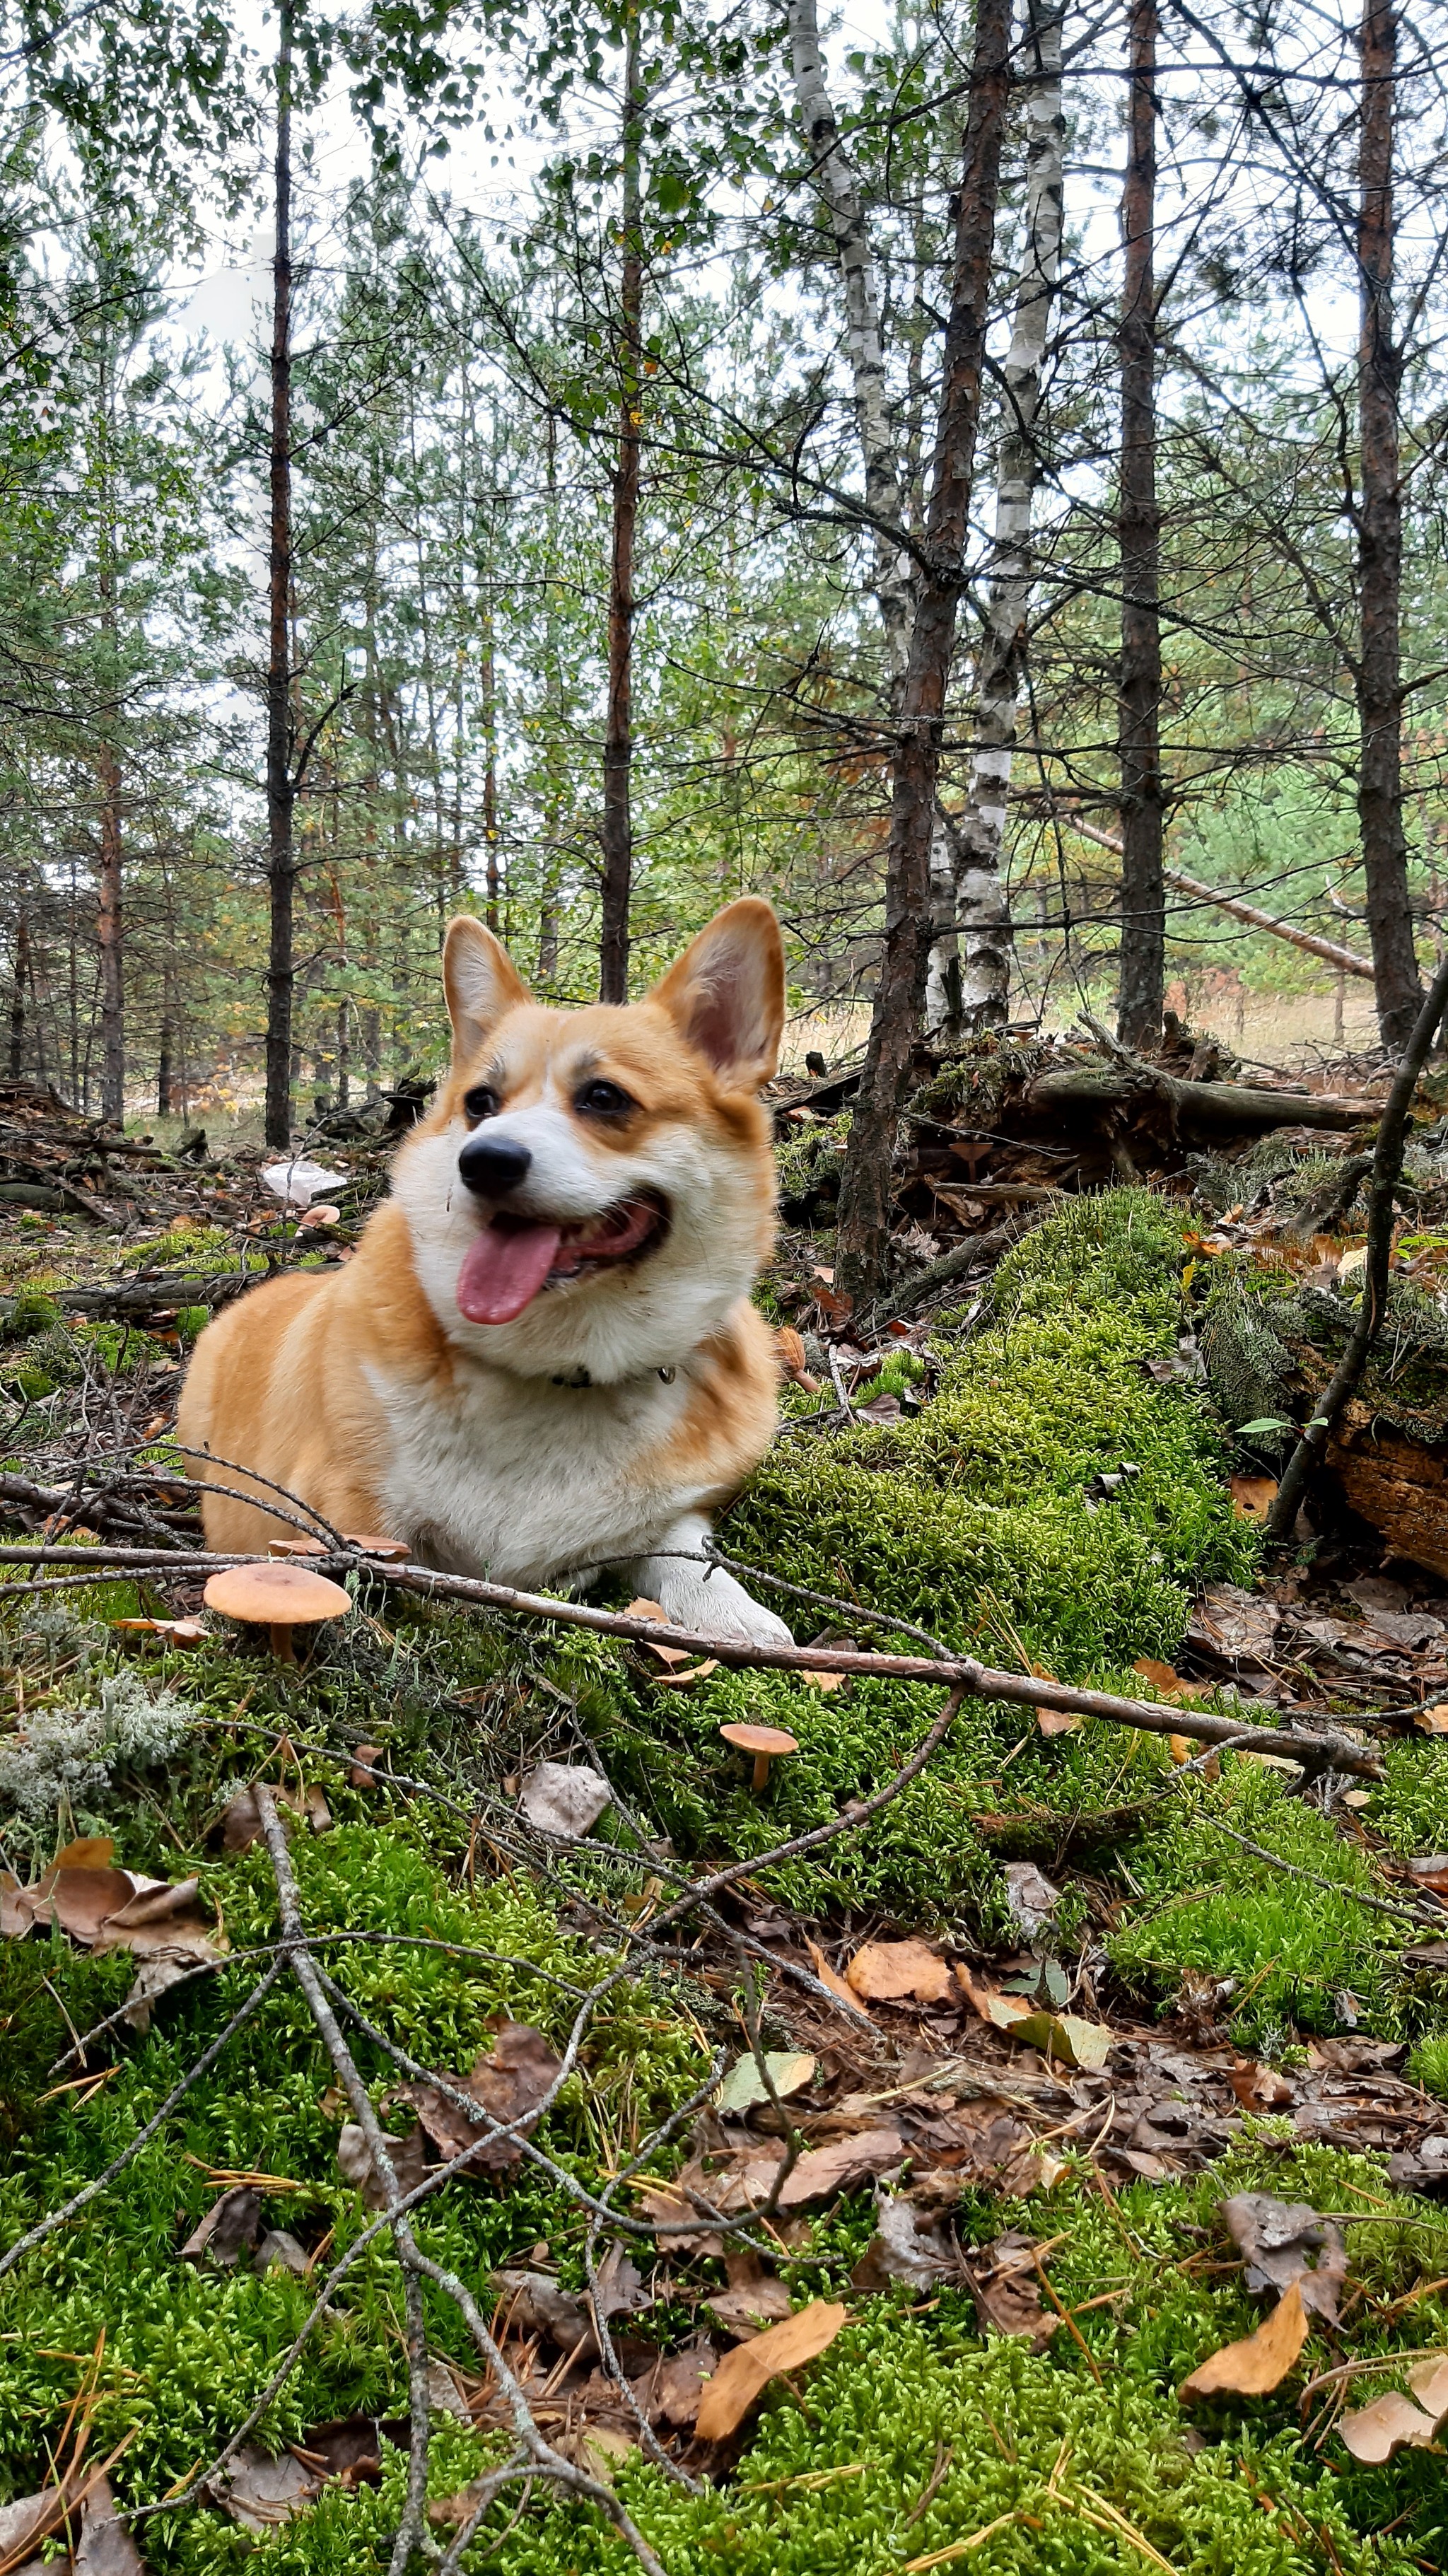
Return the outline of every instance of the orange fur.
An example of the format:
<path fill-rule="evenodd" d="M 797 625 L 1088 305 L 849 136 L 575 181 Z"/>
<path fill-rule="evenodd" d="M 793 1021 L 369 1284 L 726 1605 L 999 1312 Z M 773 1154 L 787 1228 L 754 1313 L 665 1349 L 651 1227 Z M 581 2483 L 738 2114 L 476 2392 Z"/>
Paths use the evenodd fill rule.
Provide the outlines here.
<path fill-rule="evenodd" d="M 431 1561 L 515 1581 L 554 1579 L 610 1556 L 642 1559 L 678 1531 L 701 1533 L 697 1514 L 735 1491 L 773 1436 L 777 1368 L 772 1337 L 746 1292 L 773 1239 L 774 1200 L 768 1117 L 755 1092 L 772 1067 L 784 1000 L 778 929 L 767 906 L 749 900 L 724 911 L 644 1002 L 563 1012 L 533 1003 L 498 944 L 467 919 L 449 932 L 445 978 L 454 1030 L 454 1059 L 430 1113 L 397 1155 L 392 1196 L 370 1219 L 351 1263 L 326 1275 L 293 1276 L 252 1290 L 203 1332 L 187 1374 L 178 1426 L 191 1471 L 208 1479 L 202 1508 L 209 1545 L 256 1550 L 289 1528 L 281 1487 L 339 1529 L 390 1533 Z M 658 1202 L 666 1221 L 636 1259 L 554 1273 L 516 1321 L 470 1325 L 455 1301 L 459 1269 L 491 1213 L 457 1178 L 457 1154 L 471 1134 L 533 1139 L 528 1193 L 571 1195 L 564 1217 L 581 1235 L 613 1203 Z M 625 1117 L 591 1117 L 576 1105 L 599 1081 L 618 1086 L 631 1104 Z M 462 1104 L 483 1083 L 500 1108 L 477 1122 Z M 731 1585 L 739 1622 L 776 1623 Z M 546 1203 L 502 1221 L 548 1228 L 555 1213 Z M 726 1579 L 712 1576 L 704 1593 L 718 1611 Z"/>

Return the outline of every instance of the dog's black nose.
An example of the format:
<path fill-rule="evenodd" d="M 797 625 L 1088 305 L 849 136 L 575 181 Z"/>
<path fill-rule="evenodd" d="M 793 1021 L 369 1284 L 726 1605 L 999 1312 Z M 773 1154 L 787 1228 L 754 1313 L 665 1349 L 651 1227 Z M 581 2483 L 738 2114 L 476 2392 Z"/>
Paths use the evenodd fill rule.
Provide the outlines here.
<path fill-rule="evenodd" d="M 465 1184 L 473 1192 L 492 1198 L 503 1197 L 519 1185 L 530 1168 L 532 1157 L 530 1149 L 513 1141 L 481 1135 L 473 1138 L 460 1152 L 458 1169 Z"/>

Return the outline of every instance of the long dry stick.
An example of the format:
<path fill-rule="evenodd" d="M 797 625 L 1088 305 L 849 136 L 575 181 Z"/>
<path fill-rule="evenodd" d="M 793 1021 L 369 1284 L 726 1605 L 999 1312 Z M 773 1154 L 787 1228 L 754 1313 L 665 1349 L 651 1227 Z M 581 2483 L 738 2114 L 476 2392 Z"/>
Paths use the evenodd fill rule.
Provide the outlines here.
<path fill-rule="evenodd" d="M 373 2168 L 386 2198 L 386 2213 L 408 2296 L 410 2388 L 410 2455 L 407 2500 L 390 2561 L 390 2576 L 402 2576 L 424 2530 L 429 2438 L 428 2353 L 420 2280 L 429 2278 L 456 2303 L 509 2405 L 516 2433 L 541 2473 L 586 2496 L 605 2511 L 632 2548 L 647 2576 L 666 2576 L 666 2572 L 612 2490 L 562 2458 L 537 2428 L 523 2391 L 461 2279 L 422 2253 L 402 2203 L 388 2142 L 305 1940 L 290 1853 L 271 1790 L 259 1782 L 253 1792 L 276 1879 L 285 1952 L 368 2146 Z"/>
<path fill-rule="evenodd" d="M 529 1619 L 544 1619 L 639 1643 L 664 1644 L 735 1667 L 833 1673 L 947 1685 L 975 1698 L 1085 1715 L 1159 1735 L 1180 1735 L 1203 1743 L 1292 1757 L 1312 1775 L 1328 1768 L 1375 1781 L 1384 1776 L 1376 1755 L 1339 1730 L 1265 1727 L 1245 1729 L 1239 1721 L 1211 1713 L 1146 1702 L 986 1666 L 972 1658 L 872 1654 L 845 1648 L 766 1644 L 693 1630 L 416 1565 L 386 1565 L 344 1548 L 314 1562 L 367 1571 L 380 1580 L 426 1598 L 452 1600 Z M 0 1544 L 0 1563 L 81 1565 L 177 1575 L 206 1573 L 263 1560 L 252 1555 L 103 1546 L 85 1549 Z"/>

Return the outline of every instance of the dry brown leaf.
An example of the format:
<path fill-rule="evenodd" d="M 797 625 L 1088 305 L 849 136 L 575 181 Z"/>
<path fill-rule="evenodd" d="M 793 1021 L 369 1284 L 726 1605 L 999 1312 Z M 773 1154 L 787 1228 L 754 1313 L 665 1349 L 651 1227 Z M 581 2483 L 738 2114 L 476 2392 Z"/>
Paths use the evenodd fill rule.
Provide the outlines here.
<path fill-rule="evenodd" d="M 858 2012 L 864 2009 L 862 2002 L 847 1982 L 829 1962 L 818 1944 L 806 1935 L 806 1946 L 818 1979 L 830 1992 Z"/>
<path fill-rule="evenodd" d="M 126 2525 L 117 2516 L 114 2497 L 108 2480 L 104 2476 L 88 2482 L 90 2489 L 82 2508 L 81 2537 L 74 2561 L 74 2576 L 147 2576 L 146 2564 Z"/>
<path fill-rule="evenodd" d="M 224 1850 L 235 1854 L 264 1839 L 253 1790 L 249 1787 L 236 1793 L 222 1812 L 221 1821 Z M 294 1817 L 305 1821 L 314 1834 L 328 1830 L 333 1822 L 323 1793 L 316 1783 L 295 1791 L 273 1785 L 272 1795 L 285 1829 Z"/>
<path fill-rule="evenodd" d="M 898 2281 L 923 2295 L 947 2276 L 959 2277 L 960 2269 L 953 2244 L 942 2234 L 940 2220 L 923 2221 L 921 2213 L 907 2197 L 877 2193 L 877 2231 L 851 2273 L 853 2287 L 867 2293 L 882 2292 Z"/>
<path fill-rule="evenodd" d="M 1437 1894 L 1448 1895 L 1448 1854 L 1439 1853 L 1412 1859 L 1406 1864 L 1408 1874 L 1417 1885 L 1425 1886 Z"/>
<path fill-rule="evenodd" d="M 257 2243 L 263 2199 L 257 2190 L 241 2185 L 221 2194 L 180 2249 L 182 2259 L 198 2263 L 205 2261 L 219 2268 L 233 2268 L 242 2252 L 251 2250 Z"/>
<path fill-rule="evenodd" d="M 1338 2227 L 1305 2204 L 1287 2204 L 1261 2193 L 1242 2193 L 1222 2203 L 1218 2214 L 1232 2239 L 1246 2259 L 1246 2286 L 1255 2292 L 1269 2286 L 1283 2292 L 1296 2284 L 1306 2310 L 1320 2314 L 1330 2325 L 1338 2322 L 1338 2297 L 1346 2275 L 1347 2249 Z"/>
<path fill-rule="evenodd" d="M 1298 2283 L 1293 2281 L 1262 2326 L 1251 2335 L 1222 2348 L 1201 2364 L 1181 2385 L 1177 2395 L 1182 2403 L 1211 2394 L 1264 2395 L 1275 2389 L 1297 2361 L 1308 2335 L 1308 2321 Z"/>
<path fill-rule="evenodd" d="M 1077 1730 L 1082 1722 L 1081 1715 L 1077 1712 L 1037 1706 L 1035 1713 L 1038 1732 L 1045 1738 L 1054 1738 Z"/>
<path fill-rule="evenodd" d="M 1170 1756 L 1174 1765 L 1181 1768 L 1196 1759 L 1204 1749 L 1192 1739 L 1173 1732 L 1168 1739 Z M 1221 1776 L 1220 1755 L 1214 1750 L 1201 1766 L 1201 1777 L 1210 1782 L 1216 1782 Z"/>
<path fill-rule="evenodd" d="M 347 2121 L 342 2128 L 337 2147 L 337 2163 L 345 2179 L 359 2189 L 365 2205 L 375 2211 L 386 2208 L 386 2196 L 375 2170 L 366 2134 L 359 2123 Z M 387 2150 L 401 2196 L 405 2196 L 422 2183 L 426 2169 L 422 2127 L 416 2127 L 402 2138 L 388 2136 Z"/>
<path fill-rule="evenodd" d="M 1292 2103 L 1295 2098 L 1294 2087 L 1272 2068 L 1254 2063 L 1228 2070 L 1228 2081 L 1238 2101 L 1244 2108 L 1255 2112 L 1280 2109 Z"/>
<path fill-rule="evenodd" d="M 967 1966 L 958 1963 L 955 1970 L 956 1980 L 972 2006 L 982 2019 L 999 2029 L 1007 2030 L 1028 2015 L 1029 2007 L 1021 1998 L 1006 1995 L 972 1972 Z"/>
<path fill-rule="evenodd" d="M 646 1597 L 640 1596 L 630 1601 L 623 1615 L 637 1619 L 653 1621 L 665 1625 L 669 1624 L 667 1613 L 658 1602 Z"/>
<path fill-rule="evenodd" d="M 1419 1730 L 1432 1735 L 1448 1734 L 1448 1704 L 1440 1702 L 1414 1713 L 1414 1724 Z"/>
<path fill-rule="evenodd" d="M 651 1677 L 656 1687 L 687 1687 L 701 1680 L 719 1669 L 717 1658 L 709 1658 L 681 1670 L 658 1672 Z M 659 1648 L 650 1650 L 661 1655 L 671 1651 Z"/>
<path fill-rule="evenodd" d="M 714 2441 L 725 2439 L 734 2432 L 760 2398 L 771 2379 L 804 2365 L 825 2351 L 848 2320 L 844 2306 L 815 2300 L 767 2332 L 728 2353 L 705 2386 L 695 2423 L 698 2439 Z"/>
<path fill-rule="evenodd" d="M 542 2034 L 531 2026 L 505 2022 L 498 2031 L 492 2051 L 480 2054 L 469 2074 L 448 2078 L 454 2090 L 472 2099 L 491 2120 L 505 2126 L 526 2118 L 547 2095 L 562 2063 Z M 522 2151 L 517 2139 L 493 2139 L 433 2083 L 417 2082 L 397 2086 L 394 2098 L 412 2102 L 425 2130 L 446 2159 L 454 2157 L 476 2139 L 477 2151 L 463 2170 L 470 2176 L 502 2170 L 518 2161 Z"/>
<path fill-rule="evenodd" d="M 907 2149 L 903 2134 L 894 2124 L 882 2124 L 802 2154 L 781 2186 L 778 2205 L 782 2214 L 842 2197 L 897 2166 Z M 750 2207 L 759 2208 L 769 2199 L 783 2156 L 751 2156 L 734 2168 L 704 2179 L 700 2187 L 720 2211 L 731 2216 Z"/>
<path fill-rule="evenodd" d="M 1272 1478 L 1234 1475 L 1228 1480 L 1233 1516 L 1265 1524 L 1278 1491 L 1278 1481 Z"/>
<path fill-rule="evenodd" d="M 1002 2333 L 1026 2338 L 1038 2349 L 1053 2338 L 1061 2321 L 1055 2310 L 1046 2310 L 1041 2299 L 1036 2240 L 1016 2231 L 1008 2231 L 991 2245 L 961 2263 L 981 2318 Z"/>
<path fill-rule="evenodd" d="M 635 2395 L 647 2419 L 680 2428 L 695 2424 L 704 2387 L 717 2366 L 716 2350 L 708 2337 L 700 2337 L 667 2358 L 663 2358 L 633 2384 Z"/>
<path fill-rule="evenodd" d="M 848 1963 L 845 1976 L 855 1995 L 871 2001 L 914 2001 L 924 2004 L 955 2001 L 955 1988 L 950 1966 L 921 1940 L 907 1940 L 902 1942 L 865 1944 Z"/>
<path fill-rule="evenodd" d="M 355 1747 L 348 1773 L 348 1784 L 355 1787 L 377 1786 L 378 1768 L 383 1758 L 383 1747 L 371 1744 L 362 1744 Z"/>
<path fill-rule="evenodd" d="M 711 2315 L 732 2331 L 743 2333 L 785 2319 L 792 2311 L 791 2294 L 784 2283 L 773 2277 L 762 2276 L 757 2280 L 743 2283 L 718 2292 L 706 2293 L 705 2303 Z"/>
<path fill-rule="evenodd" d="M 246 2529 L 260 2535 L 282 2526 L 314 2500 L 321 2482 L 319 2476 L 288 2452 L 273 2459 L 250 2443 L 209 2484 L 210 2497 Z"/>

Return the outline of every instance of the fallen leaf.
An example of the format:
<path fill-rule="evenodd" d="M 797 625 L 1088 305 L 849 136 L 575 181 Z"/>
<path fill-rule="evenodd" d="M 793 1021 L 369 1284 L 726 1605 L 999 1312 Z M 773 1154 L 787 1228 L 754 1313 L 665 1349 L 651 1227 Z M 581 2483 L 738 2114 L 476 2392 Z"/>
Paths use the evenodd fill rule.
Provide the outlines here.
<path fill-rule="evenodd" d="M 356 1746 L 348 1772 L 348 1784 L 355 1787 L 377 1786 L 378 1768 L 383 1758 L 383 1748 L 369 1743 Z"/>
<path fill-rule="evenodd" d="M 337 2163 L 345 2179 L 359 2189 L 365 2205 L 375 2211 L 386 2208 L 386 2196 L 375 2170 L 366 2134 L 359 2123 L 347 2121 L 342 2128 L 337 2147 Z M 423 2132 L 419 2125 L 403 2137 L 388 2137 L 387 2152 L 396 2178 L 399 2194 L 405 2196 L 421 2184 L 426 2171 Z"/>
<path fill-rule="evenodd" d="M 1246 2109 L 1256 2112 L 1284 2108 L 1296 2099 L 1293 2086 L 1273 2069 L 1256 2063 L 1228 2070 L 1228 2081 L 1237 2100 Z"/>
<path fill-rule="evenodd" d="M 237 1792 L 223 1809 L 220 1820 L 224 1850 L 231 1853 L 240 1852 L 265 1839 L 253 1791 L 249 1786 Z M 321 1833 L 329 1828 L 332 1820 L 322 1790 L 314 1783 L 297 1792 L 273 1785 L 272 1795 L 285 1829 L 292 1818 L 305 1820 L 312 1832 Z"/>
<path fill-rule="evenodd" d="M 958 1963 L 955 1970 L 956 1979 L 972 2006 L 983 2020 L 1002 2030 L 1009 2030 L 1018 2022 L 1027 2017 L 1029 2008 L 1021 1999 L 1005 1994 L 974 1974 L 967 1966 Z"/>
<path fill-rule="evenodd" d="M 531 2270 L 505 2269 L 493 2273 L 493 2284 L 503 2297 L 496 2331 L 515 2333 L 525 2338 L 546 2337 L 562 2350 L 571 2351 L 594 2340 L 593 2323 L 584 2298 L 561 2288 L 551 2275 Z"/>
<path fill-rule="evenodd" d="M 145 2561 L 127 2526 L 117 2516 L 114 2496 L 108 2480 L 102 2476 L 91 2484 L 82 2506 L 81 2538 L 74 2559 L 74 2576 L 147 2576 Z"/>
<path fill-rule="evenodd" d="M 469 2074 L 449 2077 L 453 2089 L 474 2100 L 491 2121 L 504 2127 L 526 2119 L 548 2094 L 562 2063 L 542 2034 L 531 2026 L 505 2021 L 497 2033 L 493 2050 L 480 2054 Z M 522 2151 L 517 2139 L 493 2139 L 434 2084 L 423 2081 L 397 2086 L 394 2097 L 412 2103 L 426 2132 L 445 2157 L 451 2159 L 476 2139 L 476 2151 L 464 2169 L 469 2176 L 500 2171 L 517 2162 Z"/>
<path fill-rule="evenodd" d="M 696 2421 L 696 2434 L 702 2440 L 718 2441 L 727 2438 L 747 2416 L 773 2378 L 800 2367 L 825 2352 L 848 2320 L 844 2306 L 815 2300 L 784 2321 L 726 2355 L 705 2386 Z"/>
<path fill-rule="evenodd" d="M 847 1982 L 856 1995 L 872 2001 L 899 2001 L 908 1999 L 924 2004 L 954 2001 L 952 1971 L 943 1959 L 919 1939 L 899 1942 L 865 1944 L 849 1962 L 846 1971 Z"/>
<path fill-rule="evenodd" d="M 1201 2364 L 1182 2384 L 1177 2392 L 1181 2403 L 1212 2394 L 1262 2395 L 1273 2391 L 1296 2363 L 1308 2335 L 1308 2321 L 1298 2283 L 1294 2280 L 1266 2320 L 1253 2334 L 1223 2347 Z"/>
<path fill-rule="evenodd" d="M 1073 2014 L 1057 2014 L 1046 2011 L 1027 2011 L 1002 2025 L 1012 2039 L 1040 2050 L 1042 2054 L 1062 2065 L 1086 2072 L 1097 2072 L 1105 2065 L 1116 2040 L 1107 2027 Z"/>
<path fill-rule="evenodd" d="M 792 2313 L 792 2297 L 786 2284 L 776 2278 L 762 2275 L 757 2280 L 747 2281 L 722 2291 L 706 2293 L 705 2302 L 711 2315 L 730 2329 L 745 2332 L 783 2319 Z"/>
<path fill-rule="evenodd" d="M 590 1765 L 541 1761 L 524 1782 L 519 1799 L 521 1813 L 536 1830 L 562 1842 L 576 1842 L 586 1837 L 613 1800 L 608 1781 Z"/>
<path fill-rule="evenodd" d="M 806 1935 L 806 1947 L 816 1974 L 822 1984 L 840 2000 L 849 2005 L 857 2013 L 864 2009 L 861 2001 L 847 1982 L 829 1962 L 818 1944 Z"/>
<path fill-rule="evenodd" d="M 1265 1524 L 1278 1491 L 1278 1481 L 1272 1477 L 1233 1475 L 1228 1479 L 1233 1516 Z"/>
<path fill-rule="evenodd" d="M 274 2268 L 284 2270 L 299 2280 L 308 2278 L 311 2266 L 306 2250 L 295 2236 L 286 2230 L 268 2230 L 257 2246 L 254 2258 L 254 2268 L 261 2275 Z"/>
<path fill-rule="evenodd" d="M 1037 1705 L 1035 1714 L 1038 1732 L 1045 1738 L 1054 1738 L 1078 1730 L 1083 1720 L 1078 1712 L 1054 1709 Z"/>
<path fill-rule="evenodd" d="M 1203 1748 L 1192 1739 L 1177 1733 L 1172 1733 L 1167 1740 L 1172 1764 L 1182 1768 L 1202 1755 Z M 1221 1776 L 1220 1756 L 1214 1749 L 1201 1764 L 1201 1776 L 1205 1781 L 1216 1782 Z"/>
<path fill-rule="evenodd" d="M 1407 1864 L 1408 1875 L 1418 1884 L 1425 1886 L 1436 1893 L 1448 1895 L 1448 1855 L 1435 1854 L 1409 1860 Z"/>
<path fill-rule="evenodd" d="M 652 2294 L 645 2289 L 642 2275 L 621 2240 L 615 2240 L 596 2269 L 596 2285 L 592 2303 L 597 2314 L 606 2322 L 616 2315 L 632 2314 L 653 2304 Z"/>
<path fill-rule="evenodd" d="M 1319 2314 L 1330 2324 L 1338 2323 L 1338 2301 L 1347 2266 L 1347 2250 L 1340 2230 L 1305 2204 L 1286 2204 L 1263 2193 L 1242 2193 L 1221 2203 L 1219 2214 L 1231 2238 L 1247 2260 L 1246 2283 L 1249 2290 L 1298 2288 L 1305 2310 Z"/>
<path fill-rule="evenodd" d="M 687 1687 L 703 1679 L 719 1669 L 718 1659 L 708 1658 L 684 1669 L 656 1673 L 651 1677 L 655 1687 Z M 655 1649 L 662 1654 L 665 1650 Z"/>
<path fill-rule="evenodd" d="M 1010 2230 L 988 2247 L 963 2258 L 961 2266 L 973 2299 L 984 2321 L 1001 2333 L 1026 2338 L 1036 2350 L 1044 2346 L 1058 2330 L 1061 2318 L 1042 2304 L 1037 2263 L 1037 2240 Z"/>
<path fill-rule="evenodd" d="M 1348 2452 L 1362 2463 L 1377 2465 L 1385 2462 L 1403 2445 L 1425 2446 L 1434 2440 L 1438 2427 L 1436 2418 L 1419 2408 L 1407 2395 L 1394 2391 L 1385 2393 L 1363 2409 L 1343 2415 L 1336 2428 Z"/>
<path fill-rule="evenodd" d="M 1423 2359 L 1408 2372 L 1409 2387 L 1424 2410 L 1438 2418 L 1448 2415 L 1448 2352 Z"/>
<path fill-rule="evenodd" d="M 723 2114 L 742 2115 L 757 2103 L 768 2101 L 770 2097 L 757 2059 L 751 2054 L 740 2057 L 726 2075 L 716 2099 L 716 2107 Z M 814 2056 L 798 2052 L 765 2052 L 764 2061 L 776 2096 L 782 2100 L 804 2090 L 814 2077 L 817 2062 Z"/>
<path fill-rule="evenodd" d="M 898 2164 L 907 2150 L 902 2132 L 892 2124 L 878 2126 L 802 2154 L 783 2182 L 777 2206 L 783 2213 L 844 2197 Z M 730 2215 L 761 2206 L 769 2199 L 783 2156 L 752 2156 L 734 2168 L 704 2179 L 702 2189 L 721 2212 Z"/>
<path fill-rule="evenodd" d="M 251 2250 L 257 2242 L 262 2204 L 260 2192 L 242 2185 L 222 2192 L 180 2249 L 182 2259 L 196 2263 L 204 2261 L 217 2268 L 233 2268 L 242 2252 Z"/>
<path fill-rule="evenodd" d="M 718 2365 L 715 2347 L 707 2337 L 700 2337 L 671 2355 L 662 2358 L 632 2386 L 645 2417 L 682 2429 L 695 2424 L 704 2387 Z"/>
<path fill-rule="evenodd" d="M 303 2464 L 324 2479 L 335 2479 L 353 2490 L 359 2483 L 379 2484 L 381 2476 L 381 2430 L 377 2420 L 357 2413 L 310 2429 L 296 2449 L 305 2455 Z"/>
<path fill-rule="evenodd" d="M 1419 1730 L 1432 1735 L 1448 1734 L 1448 1703 L 1440 1702 L 1414 1713 L 1413 1723 Z"/>
<path fill-rule="evenodd" d="M 249 2443 L 207 2485 L 213 2501 L 251 2532 L 261 2534 L 284 2525 L 316 2498 L 322 2479 L 288 2452 L 273 2459 Z"/>
<path fill-rule="evenodd" d="M 922 2224 L 920 2213 L 908 2198 L 877 2192 L 876 2232 L 851 2274 L 852 2286 L 864 2292 L 884 2291 L 893 2283 L 903 2283 L 923 2295 L 948 2276 L 959 2278 L 960 2267 L 952 2244 L 941 2232 L 939 2220 Z"/>
<path fill-rule="evenodd" d="M 647 1597 L 641 1596 L 630 1601 L 623 1615 L 642 1620 L 651 1620 L 665 1625 L 669 1624 L 668 1615 L 659 1603 Z"/>

